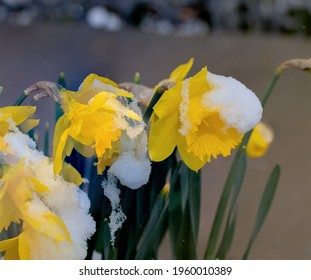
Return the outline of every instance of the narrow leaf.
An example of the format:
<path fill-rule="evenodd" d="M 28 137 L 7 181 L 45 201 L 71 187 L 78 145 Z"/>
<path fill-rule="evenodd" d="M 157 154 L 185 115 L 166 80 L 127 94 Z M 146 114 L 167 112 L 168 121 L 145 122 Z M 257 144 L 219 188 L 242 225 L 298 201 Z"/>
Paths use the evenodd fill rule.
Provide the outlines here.
<path fill-rule="evenodd" d="M 183 217 L 179 236 L 179 244 L 177 248 L 177 251 L 176 258 L 181 260 L 186 259 L 193 259 L 193 260 L 197 258 L 196 253 L 196 241 L 193 232 L 192 227 L 192 223 L 189 204 L 188 200 L 183 213 Z"/>
<path fill-rule="evenodd" d="M 163 236 L 163 232 L 166 228 L 168 203 L 167 197 L 161 194 L 160 194 L 157 200 L 151 213 L 150 218 L 146 227 L 144 231 L 141 243 L 138 249 L 137 254 L 135 259 L 151 259 L 155 250 L 156 250 L 160 241 L 158 237 Z"/>
<path fill-rule="evenodd" d="M 247 259 L 251 248 L 263 224 L 268 213 L 274 197 L 279 179 L 281 170 L 279 165 L 276 165 L 273 170 L 270 176 L 262 196 L 261 199 L 257 213 L 257 214 L 254 227 L 249 241 L 245 252 L 243 256 L 243 259 Z"/>
<path fill-rule="evenodd" d="M 232 193 L 232 189 L 237 180 L 239 180 L 238 176 L 242 176 L 240 175 L 244 173 L 241 169 L 243 169 L 245 164 L 245 157 L 242 155 L 245 154 L 245 147 L 244 143 L 249 138 L 249 134 L 246 134 L 239 149 L 237 151 L 235 156 L 230 170 L 221 196 L 216 212 L 213 223 L 208 242 L 206 250 L 204 255 L 204 259 L 214 259 L 214 252 L 217 244 L 220 231 L 224 217 L 228 202 Z"/>
<path fill-rule="evenodd" d="M 169 195 L 168 218 L 169 233 L 171 249 L 173 254 L 173 258 L 176 258 L 177 254 L 177 250 L 179 245 L 179 241 L 178 236 L 179 236 L 182 223 L 182 200 L 181 183 L 179 171 L 181 167 L 181 162 L 179 162 L 174 171 L 172 175 L 171 182 L 171 187 Z"/>
<path fill-rule="evenodd" d="M 219 247 L 218 251 L 216 255 L 216 259 L 225 259 L 230 248 L 233 240 L 235 230 L 237 214 L 237 209 L 232 215 L 232 222 L 229 218 L 227 221 L 223 237 L 222 241 Z"/>
<path fill-rule="evenodd" d="M 219 248 L 216 255 L 216 258 L 221 259 L 225 259 L 226 256 L 230 248 L 232 242 L 234 231 L 236 215 L 237 215 L 237 205 L 239 196 L 245 176 L 247 164 L 246 150 L 242 148 L 239 158 L 239 162 L 240 162 L 239 166 L 236 170 L 235 180 L 232 187 L 232 196 L 230 205 L 227 217 L 226 226 L 224 230 L 222 240 Z"/>
<path fill-rule="evenodd" d="M 199 231 L 200 211 L 201 203 L 201 173 L 200 171 L 196 172 L 190 170 L 190 179 L 189 200 L 189 205 L 192 224 L 193 234 L 194 234 L 195 244 L 197 244 L 198 237 Z"/>

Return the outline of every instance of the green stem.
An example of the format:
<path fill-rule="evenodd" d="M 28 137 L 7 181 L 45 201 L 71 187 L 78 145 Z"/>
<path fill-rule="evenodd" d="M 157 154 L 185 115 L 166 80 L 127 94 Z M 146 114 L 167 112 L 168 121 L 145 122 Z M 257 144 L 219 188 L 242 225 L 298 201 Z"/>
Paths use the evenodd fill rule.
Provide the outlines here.
<path fill-rule="evenodd" d="M 276 83 L 281 75 L 282 71 L 281 69 L 277 68 L 273 75 L 273 76 L 268 86 L 261 99 L 262 107 L 264 108 L 274 88 Z"/>
<path fill-rule="evenodd" d="M 136 84 L 140 84 L 140 73 L 138 72 L 136 72 L 134 78 L 134 83 Z"/>
<path fill-rule="evenodd" d="M 16 100 L 13 105 L 14 106 L 20 106 L 28 96 L 28 92 L 27 94 L 24 90 L 23 94 L 20 95 Z"/>
<path fill-rule="evenodd" d="M 48 158 L 49 156 L 49 125 L 48 121 L 45 125 L 45 129 L 44 142 L 44 153 Z"/>

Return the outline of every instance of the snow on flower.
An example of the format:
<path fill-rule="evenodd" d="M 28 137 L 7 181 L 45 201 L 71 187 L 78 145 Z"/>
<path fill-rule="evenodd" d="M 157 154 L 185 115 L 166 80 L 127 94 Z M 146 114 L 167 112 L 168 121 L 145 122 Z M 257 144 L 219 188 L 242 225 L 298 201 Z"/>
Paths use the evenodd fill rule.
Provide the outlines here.
<path fill-rule="evenodd" d="M 252 128 L 260 121 L 262 114 L 262 107 L 259 100 L 254 93 L 234 78 L 221 76 L 210 73 L 205 67 L 194 76 L 180 82 L 165 92 L 155 106 L 150 129 L 149 138 L 149 155 L 152 161 L 161 161 L 168 157 L 174 150 L 176 145 L 181 157 L 188 167 L 196 171 L 203 167 L 206 162 L 210 162 L 212 157 L 217 158 L 219 155 L 226 156 L 230 155 L 232 149 L 236 147 L 240 142 L 242 135 Z"/>
<path fill-rule="evenodd" d="M 88 213 L 90 205 L 87 195 L 75 185 L 64 180 L 61 175 L 55 176 L 53 170 L 53 162 L 36 149 L 36 144 L 31 138 L 24 134 L 15 126 L 14 122 L 19 123 L 30 114 L 23 114 L 23 118 L 17 118 L 16 115 L 7 120 L 8 126 L 5 125 L 3 109 L 1 107 L 1 140 L 5 151 L 1 148 L 0 160 L 8 165 L 2 168 L 3 172 L 0 182 L 0 231 L 7 228 L 13 222 L 18 223 L 22 222 L 22 231 L 18 236 L 0 242 L 0 251 L 5 251 L 5 259 L 84 259 L 87 251 L 87 240 L 95 231 L 95 222 Z M 11 116 L 13 112 L 22 111 L 22 107 L 13 107 L 9 111 Z M 15 161 L 8 164 L 7 157 L 14 155 Z M 69 168 L 67 172 L 73 170 Z"/>
<path fill-rule="evenodd" d="M 61 171 L 63 162 L 65 157 L 71 154 L 73 147 L 85 157 L 91 157 L 95 153 L 98 159 L 97 168 L 99 175 L 103 172 L 106 166 L 112 165 L 112 158 L 119 152 L 119 140 L 123 131 L 127 133 L 130 138 L 134 138 L 141 133 L 144 128 L 140 110 L 135 112 L 130 106 L 122 104 L 122 99 L 128 98 L 132 99 L 133 95 L 118 87 L 115 83 L 108 79 L 91 74 L 84 81 L 77 92 L 73 92 L 65 90 L 62 93 L 62 106 L 65 114 L 58 120 L 55 130 L 54 145 L 54 170 L 57 175 Z"/>

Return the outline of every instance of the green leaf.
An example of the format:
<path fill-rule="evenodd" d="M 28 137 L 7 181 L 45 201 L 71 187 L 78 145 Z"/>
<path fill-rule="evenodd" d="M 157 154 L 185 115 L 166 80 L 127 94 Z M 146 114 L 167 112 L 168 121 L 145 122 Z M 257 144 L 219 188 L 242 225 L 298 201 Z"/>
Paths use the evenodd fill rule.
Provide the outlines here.
<path fill-rule="evenodd" d="M 43 150 L 45 155 L 48 157 L 49 157 L 50 153 L 49 154 L 50 149 L 49 142 L 49 123 L 47 122 L 45 126 L 44 142 L 44 146 Z"/>
<path fill-rule="evenodd" d="M 121 185 L 119 185 L 121 192 L 121 197 L 122 210 L 126 217 L 125 221 L 122 225 L 121 229 L 118 230 L 117 235 L 116 247 L 118 248 L 118 259 L 133 259 L 136 253 L 137 237 L 136 231 L 137 233 L 136 227 L 137 223 L 136 214 L 136 203 L 137 205 L 136 196 L 136 192 L 133 190 Z"/>
<path fill-rule="evenodd" d="M 101 243 L 98 244 L 97 243 L 95 247 L 98 252 L 102 252 L 104 257 L 104 259 L 110 259 L 111 249 L 111 235 L 109 225 L 109 221 L 106 217 L 101 224 L 99 228 L 99 232 Z"/>
<path fill-rule="evenodd" d="M 197 258 L 196 253 L 196 242 L 194 234 L 192 228 L 192 222 L 189 204 L 189 201 L 187 201 L 185 208 L 183 213 L 182 222 L 178 239 L 179 243 L 177 249 L 176 259 L 181 259 L 179 260 L 188 259 L 193 259 L 193 260 Z"/>
<path fill-rule="evenodd" d="M 257 213 L 256 219 L 252 233 L 243 257 L 243 259 L 247 259 L 251 248 L 263 224 L 268 213 L 274 197 L 279 179 L 281 170 L 279 165 L 276 165 L 273 170 L 270 176 L 262 196 L 261 199 Z"/>
<path fill-rule="evenodd" d="M 218 242 L 218 238 L 220 235 L 220 231 L 227 207 L 227 205 L 232 194 L 233 187 L 236 186 L 235 190 L 235 196 L 237 195 L 241 184 L 242 184 L 246 167 L 245 147 L 244 143 L 249 139 L 249 133 L 244 136 L 242 143 L 237 151 L 230 170 L 218 205 L 209 237 L 207 246 L 204 255 L 204 259 L 214 259 L 214 253 L 216 246 Z"/>
<path fill-rule="evenodd" d="M 18 106 L 22 105 L 22 104 L 28 96 L 28 95 L 25 90 L 16 100 L 13 105 L 14 106 Z"/>
<path fill-rule="evenodd" d="M 175 236 L 176 242 L 174 242 L 175 246 L 174 245 L 175 252 L 174 257 L 177 259 L 197 259 L 196 251 L 198 231 L 199 224 L 200 208 L 200 173 L 190 170 L 183 162 L 180 177 L 180 199 L 178 199 L 179 205 L 176 205 L 176 212 L 180 211 L 179 212 L 180 221 L 178 221 L 174 220 L 174 215 L 171 216 L 171 222 L 175 224 Z M 172 234 L 171 239 L 175 237 Z"/>
<path fill-rule="evenodd" d="M 183 162 L 179 162 L 176 166 L 172 175 L 170 191 L 169 195 L 168 218 L 168 222 L 170 242 L 171 247 L 173 255 L 173 259 L 177 257 L 177 252 L 179 245 L 179 236 L 181 228 L 183 215 L 182 214 L 182 198 L 181 183 L 180 176 L 179 172 Z"/>
<path fill-rule="evenodd" d="M 230 248 L 233 240 L 235 230 L 237 214 L 237 209 L 232 215 L 232 219 L 231 221 L 228 217 L 227 221 L 223 237 L 222 241 L 220 245 L 217 253 L 215 258 L 218 259 L 225 259 Z"/>
<path fill-rule="evenodd" d="M 200 213 L 201 201 L 201 171 L 195 172 L 190 170 L 189 179 L 190 184 L 189 195 L 189 205 L 192 224 L 192 228 L 195 241 L 195 244 L 197 244 L 198 237 L 199 231 Z"/>
<path fill-rule="evenodd" d="M 224 230 L 222 240 L 216 255 L 216 259 L 225 259 L 228 252 L 231 246 L 235 229 L 235 221 L 237 213 L 237 205 L 239 196 L 245 176 L 247 164 L 247 158 L 245 149 L 241 149 L 241 153 L 239 155 L 239 168 L 236 169 L 236 178 L 232 186 L 232 194 L 231 201 L 227 217 L 226 226 Z"/>
<path fill-rule="evenodd" d="M 161 193 L 155 203 L 148 222 L 144 231 L 135 259 L 152 259 L 154 255 L 155 250 L 157 250 L 159 244 L 166 230 L 168 202 L 166 193 L 165 195 Z"/>

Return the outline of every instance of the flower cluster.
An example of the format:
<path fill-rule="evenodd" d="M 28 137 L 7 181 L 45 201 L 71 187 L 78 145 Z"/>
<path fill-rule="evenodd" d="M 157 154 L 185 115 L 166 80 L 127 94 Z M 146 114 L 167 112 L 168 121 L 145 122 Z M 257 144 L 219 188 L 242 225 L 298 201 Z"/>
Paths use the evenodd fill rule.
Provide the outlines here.
<path fill-rule="evenodd" d="M 119 185 L 125 186 L 132 190 L 136 190 L 148 183 L 151 170 L 151 162 L 164 161 L 177 151 L 182 161 L 193 171 L 197 171 L 213 158 L 230 155 L 231 151 L 239 145 L 244 134 L 255 127 L 262 117 L 262 106 L 255 94 L 235 79 L 216 75 L 209 72 L 206 67 L 191 77 L 186 78 L 193 64 L 193 59 L 175 68 L 168 78 L 160 82 L 152 89 L 144 87 L 136 87 L 127 90 L 109 79 L 92 74 L 87 76 L 77 91 L 72 91 L 55 86 L 52 90 L 57 90 L 63 113 L 56 123 L 53 142 L 53 157 L 49 158 L 37 150 L 36 144 L 26 133 L 39 123 L 29 118 L 35 111 L 35 107 L 26 106 L 6 107 L 0 109 L 0 162 L 1 166 L 0 189 L 0 232 L 15 223 L 20 224 L 21 232 L 16 236 L 0 242 L 0 251 L 5 251 L 5 259 L 84 259 L 87 251 L 87 240 L 95 233 L 95 224 L 89 213 L 90 203 L 87 193 L 78 187 L 84 181 L 78 171 L 66 162 L 74 150 L 84 158 L 96 158 L 97 175 L 103 175 L 102 188 L 111 205 L 111 213 L 109 217 L 110 238 L 113 247 L 115 243 L 117 230 L 121 227 L 127 216 L 123 212 Z M 153 111 L 149 122 L 145 124 L 140 104 L 141 99 Z M 166 89 L 156 104 L 150 102 L 153 93 L 164 87 Z M 248 150 L 250 156 L 257 146 L 253 145 Z M 261 130 L 256 129 L 256 134 L 260 135 Z M 268 146 L 261 146 L 264 151 Z"/>

